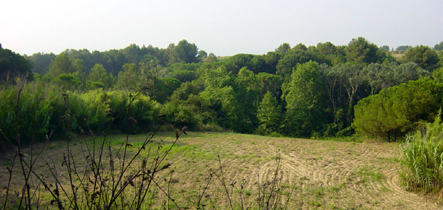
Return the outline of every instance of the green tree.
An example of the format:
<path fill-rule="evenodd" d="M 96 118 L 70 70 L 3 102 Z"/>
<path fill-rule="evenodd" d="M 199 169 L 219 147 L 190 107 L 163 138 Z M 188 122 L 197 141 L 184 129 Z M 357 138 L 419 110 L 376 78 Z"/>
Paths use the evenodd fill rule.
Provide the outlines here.
<path fill-rule="evenodd" d="M 264 60 L 259 56 L 254 55 L 250 54 L 238 54 L 233 56 L 232 56 L 225 60 L 224 59 L 224 64 L 229 72 L 230 72 L 234 75 L 238 74 L 239 70 L 245 67 L 254 72 L 254 73 L 258 73 L 264 66 Z"/>
<path fill-rule="evenodd" d="M 389 46 L 388 45 L 384 45 L 380 47 L 380 49 L 386 51 L 384 52 L 389 52 L 390 50 Z"/>
<path fill-rule="evenodd" d="M 147 87 L 149 88 L 148 92 L 149 92 L 150 97 L 163 104 L 167 101 L 168 97 L 179 87 L 180 87 L 180 82 L 178 79 L 169 77 L 164 77 L 166 78 L 153 78 L 153 84 L 149 84 Z"/>
<path fill-rule="evenodd" d="M 364 63 L 371 64 L 369 63 L 383 62 L 384 58 L 386 57 L 385 52 L 377 47 L 378 46 L 369 42 L 364 38 L 359 36 L 356 40 L 355 37 L 348 45 L 346 49 L 346 57 L 348 62 Z"/>
<path fill-rule="evenodd" d="M 297 65 L 297 64 L 301 64 L 305 63 L 309 61 L 314 61 L 321 64 L 322 63 L 330 64 L 330 63 L 326 58 L 326 57 L 317 52 L 312 52 L 304 50 L 298 49 L 292 49 L 283 56 L 279 61 L 276 67 L 276 74 L 281 76 L 282 80 L 286 82 L 290 80 L 292 71 Z"/>
<path fill-rule="evenodd" d="M 428 71 L 424 70 L 417 65 L 416 63 L 409 62 L 407 63 L 403 63 L 399 65 L 394 68 L 394 75 L 393 73 L 395 84 L 393 85 L 398 85 L 402 83 L 406 83 L 410 81 L 411 80 L 417 80 L 421 77 L 424 76 L 428 76 L 430 73 Z"/>
<path fill-rule="evenodd" d="M 87 82 L 88 82 L 90 87 L 93 89 L 97 87 L 101 87 L 105 89 L 109 89 L 113 86 L 114 80 L 114 78 L 111 73 L 107 73 L 106 69 L 104 68 L 102 64 L 95 64 L 87 78 Z"/>
<path fill-rule="evenodd" d="M 281 118 L 281 108 L 278 104 L 277 100 L 276 99 L 272 94 L 272 93 L 268 91 L 264 96 L 261 102 L 257 112 L 257 118 L 259 122 L 259 126 L 257 130 L 258 133 L 261 134 L 267 135 L 280 132 L 280 127 L 282 123 Z"/>
<path fill-rule="evenodd" d="M 31 64 L 26 58 L 8 49 L 4 49 L 0 47 L 0 83 L 4 82 L 8 82 L 13 84 L 17 81 L 14 80 L 17 78 L 29 79 L 28 80 L 32 79 Z"/>
<path fill-rule="evenodd" d="M 121 71 L 118 75 L 117 81 L 114 88 L 122 90 L 126 90 L 134 92 L 141 90 L 144 86 L 146 86 L 148 82 L 146 73 L 139 68 L 136 64 L 130 63 L 131 64 L 126 64 L 122 66 L 123 71 Z"/>
<path fill-rule="evenodd" d="M 52 77 L 55 78 L 59 75 L 62 74 L 66 74 L 73 73 L 72 63 L 71 60 L 66 52 L 59 53 L 61 54 L 56 55 L 54 59 L 49 66 L 49 72 Z"/>
<path fill-rule="evenodd" d="M 291 49 L 294 50 L 301 50 L 305 51 L 309 49 L 306 47 L 307 46 L 301 43 L 300 43 L 298 44 Z"/>
<path fill-rule="evenodd" d="M 217 56 L 213 53 L 208 53 L 210 54 L 206 57 L 208 58 L 203 59 L 203 62 L 206 63 L 213 63 L 218 61 Z"/>
<path fill-rule="evenodd" d="M 81 83 L 81 82 L 75 74 L 71 73 L 68 74 L 62 73 L 63 74 L 59 74 L 54 80 L 59 86 L 63 87 L 63 89 L 68 90 L 75 90 Z"/>
<path fill-rule="evenodd" d="M 242 110 L 239 107 L 239 105 L 236 99 L 236 94 L 232 86 L 218 87 L 214 87 L 210 86 L 205 88 L 205 90 L 200 93 L 201 98 L 205 100 L 209 105 L 216 113 L 216 122 L 220 125 L 227 129 L 231 129 L 237 132 L 242 132 L 242 127 L 238 124 L 239 120 L 239 114 Z"/>
<path fill-rule="evenodd" d="M 207 52 L 203 50 L 199 50 L 198 53 L 197 57 L 198 57 L 199 60 L 202 60 L 208 57 L 208 56 Z"/>
<path fill-rule="evenodd" d="M 283 94 L 282 98 L 286 103 L 285 125 L 286 133 L 291 136 L 296 136 L 309 137 L 315 133 L 322 132 L 324 125 L 328 123 L 327 115 L 324 110 L 327 106 L 327 92 L 326 87 L 321 81 L 318 63 L 311 61 L 308 62 L 303 64 L 298 64 L 291 76 L 291 80 L 282 86 Z"/>
<path fill-rule="evenodd" d="M 283 55 L 287 53 L 291 48 L 289 43 L 285 43 L 281 44 L 276 50 L 275 48 L 275 52 L 280 53 Z"/>
<path fill-rule="evenodd" d="M 51 62 L 55 57 L 56 56 L 52 53 L 44 54 L 46 53 L 37 52 L 39 53 L 35 53 L 30 56 L 27 57 L 27 59 L 31 62 L 32 66 L 32 72 L 40 74 L 45 74 L 49 72 L 49 66 Z"/>
<path fill-rule="evenodd" d="M 323 43 L 319 42 L 321 43 L 318 43 L 316 48 L 319 53 L 325 56 L 326 56 L 337 53 L 336 52 L 336 46 L 330 42 Z"/>
<path fill-rule="evenodd" d="M 121 50 L 117 50 L 113 49 L 113 50 L 106 51 L 102 53 L 102 58 L 104 62 L 102 64 L 107 71 L 111 73 L 115 76 L 117 76 L 122 69 L 123 65 L 127 63 L 129 63 L 128 62 L 125 55 Z"/>
<path fill-rule="evenodd" d="M 88 76 L 88 72 L 86 68 L 83 64 L 84 63 L 82 59 L 75 59 L 72 65 L 72 70 L 74 74 L 78 77 L 78 80 L 82 83 L 80 84 L 85 84 L 86 82 L 86 77 Z"/>
<path fill-rule="evenodd" d="M 396 84 L 394 76 L 394 71 L 397 67 L 396 63 L 382 63 L 384 64 L 376 63 L 371 63 L 363 68 L 362 71 L 362 76 L 363 78 L 367 83 L 370 87 L 371 95 L 373 95 L 377 93 L 381 90 L 395 85 Z"/>
<path fill-rule="evenodd" d="M 428 78 L 423 78 L 386 89 L 377 94 L 364 99 L 358 102 L 354 109 L 355 115 L 353 126 L 359 134 L 373 137 L 377 137 L 387 139 L 388 141 L 395 140 L 410 131 L 413 130 L 419 121 L 432 121 L 433 117 L 442 106 L 443 84 L 434 81 Z"/>
<path fill-rule="evenodd" d="M 92 55 L 87 49 L 76 50 L 72 49 L 68 49 L 63 52 L 67 53 L 71 61 L 75 62 L 76 59 L 79 59 L 83 61 L 83 63 L 82 64 L 87 71 L 92 68 L 95 63 L 100 63 L 98 62 L 93 60 L 94 57 Z"/>
<path fill-rule="evenodd" d="M 141 50 L 139 46 L 135 44 L 131 44 L 122 50 L 124 55 L 125 55 L 127 62 L 132 63 L 138 64 L 140 61 L 142 56 L 141 54 Z"/>
<path fill-rule="evenodd" d="M 269 52 L 265 55 L 261 56 L 261 58 L 264 62 L 259 71 L 256 71 L 256 73 L 259 72 L 264 72 L 272 74 L 274 74 L 276 73 L 278 61 L 282 58 L 282 54 L 274 52 Z"/>
<path fill-rule="evenodd" d="M 422 68 L 429 71 L 433 71 L 437 66 L 439 59 L 438 55 L 434 49 L 433 51 L 430 47 L 421 45 L 412 48 L 406 51 L 404 56 L 404 60 L 408 62 L 413 62 L 417 64 Z"/>
<path fill-rule="evenodd" d="M 436 45 L 435 43 L 434 50 L 438 51 L 442 51 L 443 49 L 443 41 L 437 44 Z"/>
<path fill-rule="evenodd" d="M 182 101 L 186 101 L 190 95 L 199 95 L 199 94 L 203 89 L 199 87 L 200 86 L 196 84 L 196 81 L 191 81 L 193 82 L 185 82 L 180 84 L 180 87 L 179 87 L 175 90 L 171 96 L 171 100 Z"/>
<path fill-rule="evenodd" d="M 410 49 L 411 47 L 412 49 L 412 46 L 406 45 L 400 45 L 402 46 L 398 46 L 396 49 L 396 51 L 405 51 Z"/>
<path fill-rule="evenodd" d="M 194 43 L 190 43 L 186 40 L 182 40 L 176 45 L 174 45 L 170 46 L 169 54 L 169 58 L 168 65 L 173 65 L 171 64 L 182 62 L 189 63 L 193 63 L 198 62 L 198 56 L 197 58 L 198 53 L 198 49 L 196 45 Z"/>
<path fill-rule="evenodd" d="M 337 73 L 340 79 L 341 87 L 344 88 L 347 97 L 346 118 L 346 126 L 349 126 L 352 121 L 353 117 L 353 107 L 356 101 L 357 94 L 360 88 L 364 83 L 364 75 L 362 69 L 363 69 L 362 65 L 357 64 L 353 63 L 347 63 L 345 64 L 341 64 L 337 66 L 333 67 L 335 72 Z"/>
<path fill-rule="evenodd" d="M 234 89 L 236 93 L 236 97 L 239 105 L 240 110 L 238 118 L 241 122 L 238 122 L 241 127 L 242 132 L 252 133 L 258 125 L 257 115 L 257 111 L 260 101 L 260 89 L 257 83 L 257 79 L 255 74 L 251 71 L 244 67 L 239 72 L 235 80 L 235 84 Z"/>
<path fill-rule="evenodd" d="M 263 98 L 265 94 L 269 91 L 275 96 L 275 97 L 280 98 L 281 94 L 281 89 L 282 81 L 280 76 L 263 72 L 260 73 L 256 75 L 257 85 L 260 90 L 260 98 Z"/>

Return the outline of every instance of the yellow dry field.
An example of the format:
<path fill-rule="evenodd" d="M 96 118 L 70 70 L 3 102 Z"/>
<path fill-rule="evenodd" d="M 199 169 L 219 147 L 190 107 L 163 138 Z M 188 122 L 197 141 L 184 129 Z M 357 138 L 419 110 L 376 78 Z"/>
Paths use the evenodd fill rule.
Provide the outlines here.
<path fill-rule="evenodd" d="M 168 206 L 173 209 L 178 208 L 165 196 L 166 192 L 181 209 L 194 209 L 198 202 L 204 209 L 231 209 L 231 204 L 234 209 L 259 209 L 260 202 L 266 202 L 268 193 L 275 192 L 273 201 L 283 208 L 292 209 L 437 209 L 443 208 L 436 198 L 407 191 L 401 182 L 399 175 L 399 145 L 395 143 L 366 142 L 362 143 L 327 141 L 287 138 L 280 138 L 228 133 L 189 133 L 179 138 L 177 145 L 173 147 L 164 162 L 172 165 L 155 177 L 161 188 L 150 192 L 154 194 L 145 208 L 152 204 L 153 209 Z M 59 178 L 64 183 L 68 180 L 61 165 L 63 154 L 66 150 L 65 141 L 52 142 L 42 155 L 35 168 L 49 180 L 51 176 L 45 163 L 53 159 L 58 167 Z M 151 148 L 164 153 L 175 138 L 175 133 L 162 133 L 156 136 Z M 9 176 L 5 166 L 12 164 L 13 154 L 4 154 L 1 160 L 0 178 L 3 197 Z M 85 165 L 84 157 L 85 145 L 79 141 L 72 144 L 71 148 L 78 157 L 77 166 Z M 15 166 L 11 188 L 17 195 L 21 186 L 22 176 L 18 166 Z M 128 157 L 135 153 L 145 135 L 129 136 L 129 141 L 133 147 L 127 152 Z M 116 151 L 127 136 L 117 135 L 108 138 L 109 143 Z M 150 160 L 145 149 L 133 164 L 133 171 L 139 168 L 144 157 Z M 48 203 L 51 197 L 42 193 L 42 203 Z M 103 155 L 104 163 L 108 163 L 108 155 Z"/>

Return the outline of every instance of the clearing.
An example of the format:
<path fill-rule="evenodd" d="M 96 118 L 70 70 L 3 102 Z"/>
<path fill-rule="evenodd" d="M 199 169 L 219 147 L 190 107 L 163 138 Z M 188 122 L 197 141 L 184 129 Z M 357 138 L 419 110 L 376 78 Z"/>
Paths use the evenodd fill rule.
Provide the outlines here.
<path fill-rule="evenodd" d="M 439 209 L 443 206 L 434 198 L 406 191 L 399 179 L 399 145 L 395 143 L 386 143 L 368 142 L 362 143 L 325 141 L 289 138 L 281 138 L 229 133 L 198 133 L 191 132 L 182 136 L 165 161 L 173 165 L 158 176 L 158 180 L 163 180 L 169 193 L 181 207 L 192 206 L 201 198 L 210 210 L 215 206 L 222 209 L 229 207 L 226 191 L 221 180 L 224 180 L 234 205 L 256 208 L 259 198 L 259 188 L 263 192 L 275 182 L 281 196 L 280 203 L 288 203 L 287 209 L 313 209 Z M 63 140 L 51 143 L 40 159 L 49 161 L 50 157 L 56 160 L 61 160 L 66 147 Z M 4 195 L 4 187 L 7 186 L 8 174 L 6 167 L 12 163 L 13 154 L 4 154 L 1 160 L 0 177 L 0 198 Z M 153 144 L 161 145 L 165 149 L 175 138 L 175 133 L 160 133 Z M 127 137 L 122 135 L 113 135 L 107 139 L 117 148 Z M 137 150 L 137 143 L 143 140 L 145 136 L 137 135 L 128 137 L 133 146 L 133 150 Z M 20 172 L 13 180 L 11 189 L 18 193 L 20 185 Z M 71 149 L 75 150 L 81 156 L 83 147 L 81 143 L 74 143 Z M 42 172 L 47 169 L 43 161 L 36 166 Z M 155 199 L 168 200 L 159 191 Z M 134 163 L 138 167 L 144 154 Z"/>

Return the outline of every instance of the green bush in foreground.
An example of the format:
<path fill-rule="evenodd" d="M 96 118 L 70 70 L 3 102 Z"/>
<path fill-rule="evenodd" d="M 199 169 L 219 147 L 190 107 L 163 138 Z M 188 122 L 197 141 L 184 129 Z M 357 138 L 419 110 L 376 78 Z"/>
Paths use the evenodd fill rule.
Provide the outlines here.
<path fill-rule="evenodd" d="M 427 123 L 414 133 L 407 136 L 405 141 L 401 146 L 403 156 L 401 160 L 402 167 L 402 171 L 401 175 L 406 183 L 409 190 L 423 190 L 428 193 L 437 192 L 441 191 L 443 188 L 443 145 L 442 137 L 443 139 L 443 124 L 440 117 L 438 115 L 433 123 Z"/>

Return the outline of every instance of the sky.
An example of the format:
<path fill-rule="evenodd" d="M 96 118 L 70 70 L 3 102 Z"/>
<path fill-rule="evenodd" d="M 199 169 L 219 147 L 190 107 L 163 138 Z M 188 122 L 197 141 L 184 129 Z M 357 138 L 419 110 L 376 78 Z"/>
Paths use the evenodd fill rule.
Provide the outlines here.
<path fill-rule="evenodd" d="M 0 42 L 2 46 L 17 53 L 30 55 L 37 52 L 58 54 L 66 49 L 83 49 L 104 51 L 112 49 L 121 49 L 133 44 L 165 48 L 171 43 L 176 43 L 184 39 L 191 43 L 195 43 L 199 49 L 220 56 L 234 55 L 239 53 L 264 54 L 275 49 L 283 43 L 288 43 L 292 46 L 302 43 L 308 46 L 329 41 L 336 45 L 346 45 L 354 38 L 362 37 L 379 46 L 387 45 L 392 48 L 402 45 L 427 45 L 432 47 L 443 40 L 443 0 L 229 0 L 123 0 L 10 0 L 0 3 Z"/>

